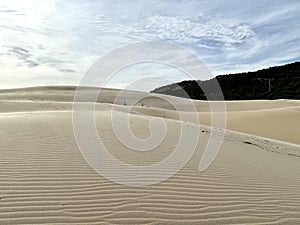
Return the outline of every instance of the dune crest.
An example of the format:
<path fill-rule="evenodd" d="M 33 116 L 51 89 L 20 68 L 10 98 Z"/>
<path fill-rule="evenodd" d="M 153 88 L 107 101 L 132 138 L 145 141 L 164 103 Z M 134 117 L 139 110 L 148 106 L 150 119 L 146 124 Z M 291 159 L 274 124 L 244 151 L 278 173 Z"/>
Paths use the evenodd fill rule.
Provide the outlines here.
<path fill-rule="evenodd" d="M 75 87 L 40 87 L 26 89 L 4 90 L 0 91 L 0 165 L 1 169 L 0 184 L 0 224 L 247 224 L 300 224 L 300 172 L 299 168 L 300 150 L 298 129 L 297 125 L 300 120 L 300 101 L 292 100 L 226 102 L 228 112 L 227 129 L 235 131 L 227 131 L 220 152 L 211 166 L 203 172 L 199 172 L 199 164 L 211 131 L 209 126 L 211 121 L 208 104 L 204 101 L 195 101 L 201 126 L 201 130 L 197 147 L 191 159 L 176 175 L 165 181 L 155 185 L 136 187 L 117 184 L 99 175 L 86 163 L 79 150 L 74 137 L 72 123 L 72 104 Z M 137 152 L 123 146 L 114 135 L 110 119 L 113 101 L 119 90 L 105 89 L 98 101 L 96 108 L 96 125 L 103 142 L 117 159 L 133 165 L 149 165 L 164 159 L 172 152 L 177 143 L 181 124 L 178 114 L 170 104 L 160 100 L 158 94 L 151 94 L 133 107 L 130 115 L 132 129 L 139 138 L 146 138 L 149 132 L 147 125 L 154 116 L 163 119 L 167 126 L 168 130 L 165 140 L 155 149 L 147 152 Z M 128 98 L 136 98 L 139 92 L 128 91 Z M 189 100 L 167 96 L 183 104 Z M 118 102 L 122 114 L 122 107 L 130 107 L 122 101 Z"/>

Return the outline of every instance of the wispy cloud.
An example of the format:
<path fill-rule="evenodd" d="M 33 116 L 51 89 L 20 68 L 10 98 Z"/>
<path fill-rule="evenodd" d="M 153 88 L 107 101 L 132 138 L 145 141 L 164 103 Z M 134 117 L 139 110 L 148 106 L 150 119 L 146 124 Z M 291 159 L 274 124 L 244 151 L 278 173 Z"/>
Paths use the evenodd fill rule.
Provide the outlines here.
<path fill-rule="evenodd" d="M 95 60 L 112 49 L 121 45 L 141 40 L 157 40 L 174 42 L 187 48 L 198 54 L 211 69 L 215 75 L 225 73 L 251 70 L 300 60 L 300 35 L 299 31 L 300 11 L 300 2 L 296 0 L 275 0 L 271 2 L 266 0 L 244 2 L 237 0 L 225 1 L 221 0 L 211 1 L 206 0 L 150 1 L 86 1 L 82 0 L 66 1 L 47 0 L 39 2 L 29 0 L 23 3 L 16 0 L 0 0 L 0 40 L 1 88 L 17 86 L 55 83 L 60 84 L 77 84 L 80 77 Z M 151 66 L 146 67 L 136 67 L 136 73 L 131 69 L 122 73 L 122 83 L 115 81 L 115 86 L 123 86 L 131 79 L 137 79 L 150 74 Z M 172 71 L 174 75 L 170 77 L 170 72 L 161 68 L 159 75 L 175 81 L 183 79 L 181 75 Z M 36 74 L 38 71 L 48 78 L 40 80 Z M 13 68 L 18 68 L 14 78 L 8 73 L 12 73 Z M 157 72 L 156 66 L 151 68 Z M 56 78 L 64 74 L 62 79 Z M 26 71 L 23 75 L 20 71 Z"/>

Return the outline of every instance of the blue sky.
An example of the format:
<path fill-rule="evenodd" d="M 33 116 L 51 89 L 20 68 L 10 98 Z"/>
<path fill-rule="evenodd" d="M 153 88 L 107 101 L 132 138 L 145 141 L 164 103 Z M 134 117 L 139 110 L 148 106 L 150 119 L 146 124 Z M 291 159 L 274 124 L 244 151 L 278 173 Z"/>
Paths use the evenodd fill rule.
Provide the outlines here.
<path fill-rule="evenodd" d="M 300 60 L 300 1 L 296 0 L 250 1 L 230 0 L 232 1 L 218 0 L 210 1 L 206 0 L 158 1 L 118 1 L 52 0 L 36 1 L 0 0 L 0 89 L 25 86 L 78 84 L 81 78 L 88 68 L 100 57 L 111 50 L 121 45 L 146 40 L 155 40 L 172 42 L 180 45 L 196 53 L 209 67 L 214 75 L 253 70 Z M 172 82 L 185 79 L 179 71 L 161 66 L 144 64 L 126 69 L 120 72 L 119 78 L 111 82 L 110 86 L 122 88 L 129 84 L 130 80 L 143 78 L 154 75 L 165 76 Z M 140 89 L 148 90 L 152 87 L 146 85 Z M 203 78 L 207 80 L 211 75 Z"/>

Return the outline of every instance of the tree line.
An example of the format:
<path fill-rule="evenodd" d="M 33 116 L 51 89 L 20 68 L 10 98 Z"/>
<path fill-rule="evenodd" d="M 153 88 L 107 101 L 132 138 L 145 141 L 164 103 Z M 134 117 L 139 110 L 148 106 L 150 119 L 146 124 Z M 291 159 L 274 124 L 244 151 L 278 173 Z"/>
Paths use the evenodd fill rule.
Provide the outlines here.
<path fill-rule="evenodd" d="M 193 99 L 203 100 L 210 99 L 220 100 L 223 97 L 213 88 L 211 88 L 217 79 L 221 89 L 225 100 L 237 100 L 274 99 L 300 99 L 300 62 L 296 62 L 294 63 L 288 64 L 281 66 L 271 67 L 253 72 L 249 72 L 232 74 L 220 75 L 210 80 L 202 81 L 189 80 L 160 87 L 152 91 L 154 93 L 166 94 L 181 97 L 189 97 Z M 201 86 L 204 90 L 208 90 L 205 95 L 200 87 Z"/>

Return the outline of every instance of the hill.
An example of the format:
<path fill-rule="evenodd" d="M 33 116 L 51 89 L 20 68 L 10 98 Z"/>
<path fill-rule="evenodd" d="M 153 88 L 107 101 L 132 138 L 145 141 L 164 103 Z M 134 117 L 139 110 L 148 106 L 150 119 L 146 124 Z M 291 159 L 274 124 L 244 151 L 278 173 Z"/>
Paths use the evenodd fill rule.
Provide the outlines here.
<path fill-rule="evenodd" d="M 242 100 L 265 99 L 300 99 L 300 62 L 293 63 L 280 66 L 272 67 L 252 72 L 239 73 L 235 74 L 220 75 L 210 80 L 200 81 L 189 80 L 160 87 L 151 92 L 170 95 L 181 97 L 184 97 L 183 91 L 178 86 L 178 85 L 186 91 L 192 99 L 206 100 L 206 97 L 199 86 L 199 84 L 204 87 L 210 87 L 215 80 L 217 80 L 223 92 L 225 100 Z M 212 91 L 207 95 L 213 96 L 213 99 L 221 99 L 221 97 Z"/>

